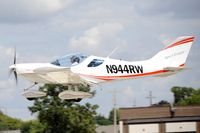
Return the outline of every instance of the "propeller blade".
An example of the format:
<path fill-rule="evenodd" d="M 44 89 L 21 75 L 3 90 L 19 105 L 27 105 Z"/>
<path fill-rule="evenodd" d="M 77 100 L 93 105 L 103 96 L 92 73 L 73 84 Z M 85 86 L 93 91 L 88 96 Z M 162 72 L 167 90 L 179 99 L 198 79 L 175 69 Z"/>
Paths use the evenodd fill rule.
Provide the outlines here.
<path fill-rule="evenodd" d="M 14 48 L 14 64 L 16 64 L 16 48 Z"/>
<path fill-rule="evenodd" d="M 10 68 L 9 72 L 9 77 L 13 72 L 14 74 L 16 85 L 18 82 L 18 78 L 16 70 L 16 48 L 14 48 L 14 61 L 13 62 L 14 64 L 8 67 Z"/>
<path fill-rule="evenodd" d="M 13 71 L 14 73 L 16 85 L 18 83 L 18 79 L 17 72 L 15 71 Z"/>

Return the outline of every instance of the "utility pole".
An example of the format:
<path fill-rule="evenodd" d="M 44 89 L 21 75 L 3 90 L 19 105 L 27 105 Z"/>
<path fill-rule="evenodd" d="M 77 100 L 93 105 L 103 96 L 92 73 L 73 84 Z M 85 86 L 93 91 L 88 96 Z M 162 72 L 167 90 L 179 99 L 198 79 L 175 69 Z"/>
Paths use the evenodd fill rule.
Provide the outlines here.
<path fill-rule="evenodd" d="M 114 133 L 116 133 L 116 120 L 117 122 L 116 117 L 116 89 L 113 94 L 113 100 L 114 110 L 114 114 L 113 118 L 114 116 L 113 120 L 114 118 L 114 124 L 113 122 L 114 126 Z"/>
<path fill-rule="evenodd" d="M 134 99 L 133 102 L 133 107 L 136 107 L 136 99 Z"/>
<path fill-rule="evenodd" d="M 117 103 L 116 98 L 116 93 L 117 93 L 116 89 L 112 89 L 114 90 L 108 92 L 112 93 L 113 99 L 113 133 L 117 133 L 117 116 L 116 107 Z"/>
<path fill-rule="evenodd" d="M 153 102 L 152 101 L 154 100 L 152 99 L 157 97 L 154 97 L 153 98 L 152 91 L 149 91 L 149 96 L 145 98 L 148 98 L 150 102 L 150 106 L 151 106 Z"/>

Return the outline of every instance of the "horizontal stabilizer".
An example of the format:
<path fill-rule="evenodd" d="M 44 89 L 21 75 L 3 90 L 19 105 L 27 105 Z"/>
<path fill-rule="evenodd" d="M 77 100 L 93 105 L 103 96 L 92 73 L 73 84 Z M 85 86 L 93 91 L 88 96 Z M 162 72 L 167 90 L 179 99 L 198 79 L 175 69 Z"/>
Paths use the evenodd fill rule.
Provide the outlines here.
<path fill-rule="evenodd" d="M 162 69 L 166 72 L 165 73 L 158 75 L 155 76 L 157 77 L 166 77 L 177 73 L 178 72 L 182 71 L 186 69 L 188 69 L 182 66 L 178 67 L 166 67 Z"/>
<path fill-rule="evenodd" d="M 185 69 L 187 68 L 181 67 L 165 67 L 164 70 L 166 70 L 170 72 L 177 72 Z"/>

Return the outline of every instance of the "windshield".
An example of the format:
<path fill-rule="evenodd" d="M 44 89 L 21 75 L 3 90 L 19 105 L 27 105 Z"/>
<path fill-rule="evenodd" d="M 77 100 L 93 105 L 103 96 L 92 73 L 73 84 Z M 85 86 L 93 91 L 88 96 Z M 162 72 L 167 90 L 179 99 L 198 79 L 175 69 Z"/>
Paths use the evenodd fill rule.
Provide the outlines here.
<path fill-rule="evenodd" d="M 66 55 L 61 57 L 57 59 L 50 63 L 58 66 L 68 67 L 66 66 L 69 66 L 76 65 L 80 63 L 86 59 L 88 57 L 86 55 L 82 54 L 69 54 L 71 55 Z"/>
<path fill-rule="evenodd" d="M 98 59 L 93 59 L 88 65 L 88 67 L 96 67 L 100 65 L 104 62 L 104 60 Z"/>

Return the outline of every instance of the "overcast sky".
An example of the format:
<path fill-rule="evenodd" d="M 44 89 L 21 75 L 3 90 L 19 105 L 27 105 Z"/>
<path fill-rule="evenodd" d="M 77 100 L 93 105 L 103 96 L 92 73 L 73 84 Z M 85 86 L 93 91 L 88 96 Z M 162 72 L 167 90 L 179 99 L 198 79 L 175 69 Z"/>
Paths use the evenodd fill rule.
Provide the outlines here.
<path fill-rule="evenodd" d="M 106 116 L 112 107 L 112 94 L 109 92 L 113 89 L 117 89 L 117 103 L 118 107 L 129 107 L 134 105 L 139 106 L 148 106 L 150 101 L 146 98 L 150 90 L 156 98 L 152 100 L 155 103 L 161 100 L 166 100 L 173 103 L 173 96 L 169 89 L 174 86 L 182 86 L 199 88 L 200 84 L 199 80 L 200 76 L 199 66 L 200 52 L 199 38 L 200 34 L 200 1 L 198 0 L 141 0 L 56 0 L 0 0 L 0 79 L 0 108 L 5 113 L 11 116 L 26 120 L 33 118 L 27 108 L 33 103 L 26 100 L 21 94 L 24 88 L 31 84 L 20 77 L 19 84 L 16 88 L 13 77 L 8 77 L 8 66 L 13 63 L 13 52 L 12 48 L 16 46 L 17 52 L 18 63 L 27 62 L 48 62 L 57 57 L 74 52 L 78 52 L 100 56 L 107 56 L 117 45 L 119 48 L 112 56 L 113 58 L 129 60 L 133 61 L 146 59 L 151 57 L 170 42 L 180 36 L 192 35 L 196 36 L 194 44 L 191 49 L 186 66 L 191 69 L 166 78 L 150 77 L 132 80 L 116 82 L 111 84 L 105 84 L 92 88 L 97 90 L 96 96 L 91 99 L 86 99 L 81 103 L 89 102 L 93 104 L 100 104 L 98 112 Z"/>

